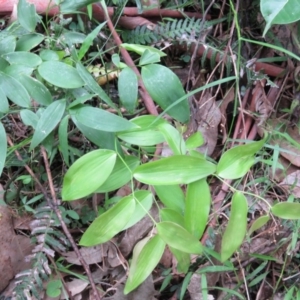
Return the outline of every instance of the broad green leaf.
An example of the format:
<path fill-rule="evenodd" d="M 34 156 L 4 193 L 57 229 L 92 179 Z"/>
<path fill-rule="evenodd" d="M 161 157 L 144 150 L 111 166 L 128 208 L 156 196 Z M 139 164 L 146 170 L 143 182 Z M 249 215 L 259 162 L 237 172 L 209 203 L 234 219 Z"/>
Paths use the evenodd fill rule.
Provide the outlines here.
<path fill-rule="evenodd" d="M 136 224 L 138 222 L 145 216 L 147 212 L 151 209 L 153 201 L 153 197 L 151 192 L 143 190 L 139 191 L 135 191 L 134 196 L 136 203 L 135 209 L 129 221 L 122 230 L 125 230 Z"/>
<path fill-rule="evenodd" d="M 177 261 L 177 269 L 179 273 L 187 273 L 190 265 L 191 264 L 190 259 L 190 254 L 185 252 L 183 252 L 179 250 L 172 247 L 169 247 L 170 251 L 172 252 L 175 257 Z"/>
<path fill-rule="evenodd" d="M 22 75 L 26 75 L 31 76 L 34 69 L 34 68 L 19 64 L 8 65 L 4 70 L 4 73 L 8 75 L 13 77 L 14 78 L 19 82 L 19 80 Z"/>
<path fill-rule="evenodd" d="M 272 214 L 283 219 L 288 219 L 293 220 L 300 219 L 300 203 L 282 202 L 274 205 L 271 209 Z"/>
<path fill-rule="evenodd" d="M 106 23 L 107 22 L 102 22 L 104 23 L 99 24 L 94 30 L 87 35 L 80 48 L 78 54 L 78 59 L 81 60 L 87 52 L 90 47 L 93 43 L 94 39 L 95 39 L 102 28 Z"/>
<path fill-rule="evenodd" d="M 156 63 L 160 62 L 160 55 L 157 53 L 148 49 L 146 49 L 143 53 L 140 59 L 139 64 L 140 66 L 150 64 Z"/>
<path fill-rule="evenodd" d="M 118 134 L 118 138 L 130 144 L 139 146 L 143 147 L 144 146 L 150 146 L 159 144 L 165 141 L 165 139 L 161 132 L 157 130 L 153 129 L 143 130 L 144 129 L 139 129 L 137 130 L 131 130 L 126 132 L 122 132 Z"/>
<path fill-rule="evenodd" d="M 52 297 L 50 298 L 55 298 L 59 296 L 61 294 L 62 282 L 61 280 L 50 280 L 47 284 L 46 292 L 47 296 Z"/>
<path fill-rule="evenodd" d="M 166 54 L 165 53 L 161 51 L 156 48 L 149 46 L 142 45 L 136 44 L 132 44 L 124 43 L 120 45 L 122 47 L 129 51 L 132 51 L 140 55 L 141 55 L 147 50 L 153 53 L 157 53 L 160 57 L 166 56 Z"/>
<path fill-rule="evenodd" d="M 21 36 L 18 40 L 16 46 L 16 51 L 29 51 L 39 45 L 44 39 L 45 38 L 44 35 L 37 33 L 29 33 L 31 34 L 26 34 Z"/>
<path fill-rule="evenodd" d="M 185 143 L 182 136 L 179 132 L 179 131 L 169 124 L 166 123 L 159 125 L 158 128 L 162 133 L 164 135 L 165 139 L 167 142 L 174 155 L 183 155 L 187 152 L 186 151 Z"/>
<path fill-rule="evenodd" d="M 95 245 L 104 243 L 108 241 L 121 231 L 130 219 L 135 209 L 136 204 L 132 194 L 123 198 L 116 204 L 111 208 L 101 215 L 94 220 L 85 232 L 82 237 L 79 243 L 82 246 L 90 247 Z"/>
<path fill-rule="evenodd" d="M 144 183 L 152 185 L 166 185 L 183 184 L 187 184 L 200 179 L 207 177 L 215 172 L 216 166 L 212 163 L 205 160 L 183 155 L 174 155 L 174 156 L 161 159 L 160 160 L 147 163 L 136 168 L 134 172 L 134 177 L 138 180 Z"/>
<path fill-rule="evenodd" d="M 194 236 L 199 240 L 203 234 L 206 227 L 209 215 L 211 203 L 211 197 L 210 190 L 205 178 L 191 183 L 187 186 L 186 199 L 185 212 L 184 217 L 185 225 L 184 227 Z"/>
<path fill-rule="evenodd" d="M 26 126 L 31 126 L 34 130 L 38 124 L 39 118 L 33 111 L 26 109 L 24 109 L 20 111 L 20 115 L 23 122 Z"/>
<path fill-rule="evenodd" d="M 8 100 L 5 93 L 3 91 L 0 85 L 0 112 L 3 113 L 7 113 L 9 110 L 9 105 Z"/>
<path fill-rule="evenodd" d="M 92 151 L 78 159 L 69 169 L 64 177 L 63 183 L 62 194 L 62 200 L 75 200 L 87 196 L 96 191 L 96 189 L 104 183 L 111 173 L 114 167 L 116 159 L 116 153 L 111 150 L 102 149 L 98 150 Z"/>
<path fill-rule="evenodd" d="M 255 158 L 254 155 L 262 148 L 265 143 L 267 136 L 265 138 L 259 141 L 250 143 L 245 145 L 240 145 L 230 149 L 223 154 L 220 159 L 217 166 L 217 175 L 223 178 L 228 179 L 237 179 L 242 177 L 248 172 L 251 167 L 255 162 Z"/>
<path fill-rule="evenodd" d="M 78 73 L 87 86 L 96 94 L 100 97 L 100 99 L 107 103 L 109 106 L 114 108 L 117 109 L 116 106 L 109 97 L 106 93 L 98 84 L 93 77 L 84 67 L 81 63 L 77 63 L 76 66 Z"/>
<path fill-rule="evenodd" d="M 58 136 L 59 134 L 59 149 L 62 154 L 64 161 L 67 166 L 69 166 L 69 153 L 68 148 L 69 150 L 68 143 L 68 126 L 69 116 L 65 116 L 62 120 L 59 125 Z"/>
<path fill-rule="evenodd" d="M 123 153 L 119 142 L 116 138 L 114 133 L 110 132 L 106 132 L 104 131 L 98 130 L 88 127 L 81 123 L 77 121 L 75 117 L 73 116 L 72 115 L 72 120 L 78 129 L 83 133 L 85 137 L 101 148 L 109 149 L 114 150 L 121 154 L 122 153 Z"/>
<path fill-rule="evenodd" d="M 27 75 L 23 74 L 24 75 L 19 76 L 19 79 L 22 84 L 26 89 L 31 97 L 33 99 L 40 104 L 47 106 L 53 102 L 51 94 L 47 88 L 39 81 L 38 80 Z"/>
<path fill-rule="evenodd" d="M 134 110 L 137 104 L 138 94 L 138 80 L 137 76 L 131 68 L 127 67 L 120 72 L 118 80 L 118 88 L 120 100 L 122 104 L 126 110 L 131 113 L 135 111 Z"/>
<path fill-rule="evenodd" d="M 61 35 L 61 37 L 60 38 L 64 40 L 66 43 L 67 44 L 71 45 L 78 44 L 82 44 L 86 38 L 86 35 L 82 33 L 75 31 L 69 31 L 65 30 Z M 69 59 L 68 57 L 67 59 Z M 69 61 L 71 61 L 70 59 Z"/>
<path fill-rule="evenodd" d="M 3 56 L 10 64 L 19 64 L 28 66 L 34 68 L 41 64 L 42 62 L 41 58 L 37 55 L 36 54 L 25 51 L 17 51 L 19 52 L 14 52 L 8 53 Z"/>
<path fill-rule="evenodd" d="M 181 187 L 178 185 L 155 185 L 154 188 L 156 193 L 160 200 L 166 207 L 176 211 L 181 214 L 184 212 L 185 206 L 185 197 Z"/>
<path fill-rule="evenodd" d="M 12 35 L 9 35 L 1 39 L 0 40 L 0 56 L 2 56 L 4 54 L 9 53 L 15 51 L 16 45 L 16 37 Z"/>
<path fill-rule="evenodd" d="M 19 0 L 17 8 L 17 12 L 18 20 L 22 27 L 31 32 L 34 31 L 37 24 L 37 19 L 38 17 L 36 13 L 35 6 L 35 5 L 30 3 L 25 0 Z"/>
<path fill-rule="evenodd" d="M 270 216 L 269 215 L 266 215 L 262 216 L 256 219 L 252 224 L 249 230 L 248 229 L 248 234 L 249 236 L 255 231 L 259 229 L 263 226 L 270 220 Z"/>
<path fill-rule="evenodd" d="M 272 24 L 287 24 L 295 22 L 300 19 L 300 0 L 260 0 L 260 6 L 261 12 L 266 21 L 266 26 L 264 30 L 263 35 L 264 36 Z"/>
<path fill-rule="evenodd" d="M 132 172 L 140 163 L 139 159 L 137 157 L 133 156 L 125 156 L 123 160 L 122 160 L 118 157 L 112 172 L 105 182 L 94 192 L 99 193 L 104 193 L 114 191 L 128 183 L 131 180 L 132 176 Z"/>
<path fill-rule="evenodd" d="M 248 206 L 246 197 L 240 192 L 234 192 L 231 203 L 231 210 L 229 219 L 228 224 L 226 228 L 222 238 L 221 251 L 221 261 L 223 262 L 232 256 L 235 251 L 239 248 L 243 241 L 246 233 L 247 227 L 247 220 Z"/>
<path fill-rule="evenodd" d="M 137 128 L 137 126 L 123 118 L 111 113 L 101 109 L 89 106 L 76 106 L 70 110 L 71 115 L 79 122 L 86 126 L 94 129 L 99 130 L 110 132 L 115 132 L 127 130 Z"/>
<path fill-rule="evenodd" d="M 47 81 L 55 86 L 68 89 L 72 89 L 81 87 L 85 84 L 79 75 L 77 70 L 71 66 L 59 61 L 45 61 L 38 67 L 38 71 L 41 77 Z"/>
<path fill-rule="evenodd" d="M 192 254 L 202 254 L 203 250 L 202 244 L 192 235 L 184 228 L 177 224 L 169 221 L 164 221 L 166 222 L 161 222 L 156 225 L 159 236 L 170 246 L 181 251 Z"/>
<path fill-rule="evenodd" d="M 0 121 L 0 176 L 2 173 L 3 169 L 5 165 L 6 156 L 7 152 L 7 146 L 6 133 L 4 127 Z"/>
<path fill-rule="evenodd" d="M 19 106 L 24 107 L 30 107 L 30 97 L 28 93 L 24 87 L 17 80 L 11 76 L 8 75 L 1 72 L 0 73 L 0 86 L 4 94 L 13 102 Z"/>
<path fill-rule="evenodd" d="M 161 209 L 159 213 L 162 221 L 169 221 L 177 224 L 181 226 L 181 227 L 185 227 L 183 215 L 176 211 L 172 209 L 166 208 L 162 209 Z"/>
<path fill-rule="evenodd" d="M 143 246 L 141 250 L 138 247 L 138 251 L 136 250 L 137 246 L 133 249 L 133 257 L 129 272 L 129 275 L 125 285 L 124 292 L 125 295 L 132 291 L 140 285 L 152 272 L 156 266 L 159 262 L 163 254 L 165 247 L 165 242 L 157 235 L 152 238 Z"/>
<path fill-rule="evenodd" d="M 155 64 L 143 66 L 141 71 L 143 81 L 147 90 L 154 101 L 164 110 L 165 110 L 177 100 L 180 98 L 184 97 L 185 93 L 181 83 L 179 79 L 171 70 L 164 66 Z M 168 114 L 177 120 L 183 123 L 187 123 L 190 118 L 190 110 L 189 105 L 187 97 L 186 99 L 168 110 Z"/>
<path fill-rule="evenodd" d="M 190 149 L 194 149 L 203 145 L 205 141 L 202 135 L 198 130 L 197 132 L 196 132 L 190 136 L 189 136 L 185 142 L 186 146 L 186 148 L 190 150 Z"/>
<path fill-rule="evenodd" d="M 42 50 L 41 50 L 39 54 L 42 60 L 45 61 L 49 61 L 54 60 L 58 61 L 59 60 L 59 56 L 56 51 L 55 51 L 48 49 L 44 49 Z"/>
<path fill-rule="evenodd" d="M 162 124 L 166 124 L 167 122 L 165 119 L 161 118 L 157 118 L 157 116 L 151 115 L 141 115 L 143 116 L 139 116 L 132 119 L 130 121 L 138 126 L 142 129 L 156 129 L 158 125 Z"/>
<path fill-rule="evenodd" d="M 40 118 L 35 129 L 35 130 L 31 143 L 30 150 L 34 149 L 37 145 L 41 143 L 52 131 L 57 125 L 61 119 L 65 111 L 66 104 L 66 100 L 57 100 L 51 104 L 45 109 Z"/>

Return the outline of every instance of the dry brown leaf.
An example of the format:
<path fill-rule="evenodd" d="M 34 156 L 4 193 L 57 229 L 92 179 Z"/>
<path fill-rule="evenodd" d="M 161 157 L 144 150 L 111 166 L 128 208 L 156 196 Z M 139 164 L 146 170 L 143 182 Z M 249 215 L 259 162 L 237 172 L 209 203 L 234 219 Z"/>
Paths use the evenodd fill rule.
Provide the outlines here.
<path fill-rule="evenodd" d="M 122 237 L 120 242 L 119 244 L 119 248 L 123 256 L 126 257 L 131 253 L 136 243 L 149 233 L 149 232 L 153 227 L 153 223 L 151 219 L 147 216 L 133 226 L 128 229 Z M 155 205 L 151 208 L 150 212 L 151 216 L 157 221 L 158 221 L 158 210 L 156 205 Z"/>
<path fill-rule="evenodd" d="M 300 170 L 298 170 L 288 175 L 280 184 L 283 187 L 291 192 L 296 198 L 300 198 Z"/>

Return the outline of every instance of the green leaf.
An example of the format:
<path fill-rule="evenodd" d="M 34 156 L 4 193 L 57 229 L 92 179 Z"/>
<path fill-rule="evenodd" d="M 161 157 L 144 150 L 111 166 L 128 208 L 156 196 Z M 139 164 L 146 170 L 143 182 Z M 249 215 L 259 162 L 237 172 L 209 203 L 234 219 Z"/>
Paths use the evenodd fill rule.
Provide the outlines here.
<path fill-rule="evenodd" d="M 9 35 L 1 39 L 0 40 L 0 56 L 5 55 L 3 54 L 9 53 L 15 51 L 16 45 L 16 37 L 12 35 Z"/>
<path fill-rule="evenodd" d="M 265 138 L 259 141 L 250 143 L 245 145 L 240 145 L 230 149 L 223 154 L 220 159 L 217 166 L 217 175 L 223 178 L 228 179 L 237 179 L 242 177 L 248 172 L 251 167 L 255 162 L 254 156 L 263 146 L 266 140 L 267 136 Z"/>
<path fill-rule="evenodd" d="M 62 284 L 61 280 L 52 280 L 48 282 L 46 290 L 47 296 L 54 298 L 58 297 L 61 293 L 61 289 L 63 285 Z"/>
<path fill-rule="evenodd" d="M 8 113 L 9 109 L 9 105 L 8 100 L 6 96 L 1 87 L 0 85 L 0 112 L 3 113 Z"/>
<path fill-rule="evenodd" d="M 163 254 L 165 247 L 165 242 L 157 235 L 149 239 L 151 240 L 146 239 L 146 244 L 144 244 L 144 241 L 139 242 L 135 247 L 133 251 L 133 255 L 132 262 L 130 266 L 129 275 L 125 285 L 124 292 L 125 295 L 132 291 L 137 287 L 143 282 L 145 281 L 147 277 L 151 274 L 154 269 L 159 262 Z"/>
<path fill-rule="evenodd" d="M 5 95 L 13 102 L 19 106 L 24 107 L 30 107 L 30 97 L 28 93 L 24 87 L 17 80 L 11 76 L 0 72 L 0 86 Z"/>
<path fill-rule="evenodd" d="M 0 176 L 2 173 L 3 169 L 5 165 L 6 156 L 7 152 L 7 146 L 6 133 L 4 127 L 0 121 Z"/>
<path fill-rule="evenodd" d="M 27 2 L 26 0 L 19 0 L 18 4 L 17 9 L 18 20 L 22 27 L 31 32 L 33 32 L 34 31 L 37 24 L 37 16 L 35 8 L 35 5 L 32 4 Z"/>
<path fill-rule="evenodd" d="M 39 119 L 39 117 L 35 113 L 30 110 L 26 109 L 24 109 L 20 111 L 20 115 L 24 124 L 27 126 L 30 126 L 35 129 L 38 123 Z"/>
<path fill-rule="evenodd" d="M 39 54 L 42 60 L 45 61 L 49 61 L 54 60 L 58 61 L 60 59 L 58 53 L 56 51 L 48 49 L 45 49 L 41 50 Z"/>
<path fill-rule="evenodd" d="M 160 200 L 166 207 L 178 212 L 178 213 L 182 214 L 184 212 L 185 206 L 185 197 L 183 192 L 180 186 L 178 185 L 155 185 L 154 188 L 156 193 Z"/>
<path fill-rule="evenodd" d="M 274 205 L 271 209 L 272 214 L 283 219 L 287 219 L 292 220 L 300 219 L 300 203 L 282 202 Z"/>
<path fill-rule="evenodd" d="M 162 133 L 164 135 L 165 139 L 167 142 L 174 155 L 183 155 L 187 152 L 186 151 L 185 143 L 182 136 L 179 132 L 179 131 L 169 124 L 166 123 L 159 125 L 158 128 Z"/>
<path fill-rule="evenodd" d="M 127 67 L 120 72 L 118 80 L 118 88 L 120 100 L 125 109 L 129 111 L 131 113 L 133 112 L 137 104 L 138 94 L 138 80 L 137 76 L 131 68 Z"/>
<path fill-rule="evenodd" d="M 116 204 L 111 208 L 101 215 L 94 220 L 85 232 L 82 237 L 79 243 L 82 246 L 90 247 L 95 245 L 104 243 L 108 241 L 121 231 L 130 219 L 135 209 L 136 204 L 132 194 L 123 198 Z"/>
<path fill-rule="evenodd" d="M 64 159 L 65 164 L 68 166 L 69 166 L 69 162 L 68 141 L 68 126 L 69 116 L 65 116 L 60 123 L 59 126 L 58 135 L 59 133 L 59 146 L 60 152 L 61 152 Z"/>
<path fill-rule="evenodd" d="M 95 191 L 101 184 L 105 182 L 111 173 L 114 167 L 116 159 L 116 153 L 111 150 L 102 149 L 98 150 L 92 151 L 78 159 L 69 169 L 64 177 L 63 183 L 62 194 L 62 200 L 73 200 L 81 198 L 87 196 Z"/>
<path fill-rule="evenodd" d="M 269 215 L 265 215 L 263 216 L 262 216 L 256 219 L 252 224 L 248 232 L 249 237 L 254 231 L 255 231 L 259 229 L 263 226 L 270 220 L 270 216 Z"/>
<path fill-rule="evenodd" d="M 222 238 L 221 251 L 221 261 L 223 262 L 230 258 L 235 251 L 239 248 L 243 241 L 246 233 L 247 225 L 247 220 L 248 206 L 246 197 L 240 192 L 235 192 L 232 198 L 231 205 L 231 211 L 229 221 Z"/>
<path fill-rule="evenodd" d="M 156 225 L 158 233 L 163 240 L 170 246 L 181 251 L 192 254 L 202 254 L 203 250 L 202 244 L 192 235 L 184 228 L 177 224 L 169 221 L 159 223 Z"/>
<path fill-rule="evenodd" d="M 51 104 L 45 109 L 40 118 L 35 129 L 35 130 L 31 143 L 30 147 L 30 151 L 33 149 L 43 141 L 52 131 L 57 125 L 61 119 L 65 111 L 66 104 L 66 100 L 57 100 Z"/>
<path fill-rule="evenodd" d="M 51 94 L 47 88 L 39 81 L 36 79 L 24 74 L 23 74 L 19 76 L 19 79 L 22 84 L 26 89 L 31 97 L 33 99 L 40 104 L 47 106 L 53 102 Z"/>
<path fill-rule="evenodd" d="M 107 22 L 102 22 L 104 23 L 99 24 L 94 30 L 87 35 L 84 41 L 79 50 L 78 55 L 78 59 L 81 60 L 87 52 L 90 47 L 93 43 L 94 39 L 95 39 L 102 28 L 106 23 Z"/>
<path fill-rule="evenodd" d="M 187 186 L 186 198 L 185 213 L 184 217 L 185 225 L 184 227 L 194 236 L 199 240 L 203 234 L 206 227 L 209 215 L 211 203 L 211 197 L 210 190 L 205 178 L 198 181 L 191 183 Z"/>
<path fill-rule="evenodd" d="M 273 24 L 287 24 L 295 22 L 300 19 L 300 0 L 260 0 L 260 6 L 261 12 L 266 21 L 266 26 L 264 30 L 263 35 L 264 36 L 271 26 Z"/>
<path fill-rule="evenodd" d="M 110 107 L 117 109 L 117 107 L 116 106 L 105 92 L 98 84 L 93 77 L 84 67 L 81 63 L 77 63 L 76 66 L 78 73 L 87 86 L 95 93 L 100 97 L 100 99 L 107 103 Z"/>
<path fill-rule="evenodd" d="M 26 34 L 21 36 L 18 40 L 16 46 L 16 51 L 29 51 L 39 45 L 44 39 L 45 38 L 44 35 L 36 33 L 29 33 L 31 34 Z M 12 50 L 11 52 L 13 52 Z"/>
<path fill-rule="evenodd" d="M 122 149 L 121 149 L 119 141 L 116 138 L 114 133 L 97 130 L 86 126 L 77 121 L 75 117 L 73 116 L 72 115 L 72 120 L 78 129 L 82 132 L 85 137 L 101 148 L 115 150 L 120 153 L 122 153 Z"/>
<path fill-rule="evenodd" d="M 130 144 L 139 146 L 143 147 L 144 146 L 150 146 L 159 144 L 165 141 L 165 139 L 161 132 L 157 130 L 153 129 L 139 129 L 137 130 L 131 130 L 126 132 L 122 132 L 118 134 L 118 138 Z"/>
<path fill-rule="evenodd" d="M 76 106 L 70 110 L 71 115 L 79 122 L 86 126 L 94 129 L 99 130 L 110 132 L 116 132 L 136 128 L 137 126 L 123 118 L 101 109 L 89 106 Z"/>
<path fill-rule="evenodd" d="M 161 209 L 159 213 L 162 221 L 169 221 L 177 224 L 181 226 L 181 227 L 185 227 L 183 215 L 176 211 L 172 209 L 166 208 L 162 209 Z"/>
<path fill-rule="evenodd" d="M 79 75 L 76 69 L 66 64 L 59 61 L 45 61 L 38 67 L 38 71 L 41 77 L 50 83 L 58 87 L 69 89 L 72 89 L 82 87 L 84 84 L 84 82 Z"/>
<path fill-rule="evenodd" d="M 146 88 L 150 95 L 157 104 L 164 110 L 168 108 L 171 105 L 177 100 L 185 95 L 185 93 L 181 83 L 178 77 L 169 69 L 161 65 L 153 64 L 142 67 L 142 78 Z M 168 114 L 177 120 L 183 123 L 187 123 L 190 118 L 190 111 L 189 104 L 187 98 L 183 101 L 182 101 L 170 109 L 168 110 Z"/>
<path fill-rule="evenodd" d="M 120 45 L 122 47 L 129 51 L 132 51 L 140 55 L 141 55 L 147 50 L 151 52 L 149 53 L 155 53 L 162 57 L 167 55 L 162 51 L 161 51 L 156 48 L 149 46 L 142 45 L 136 44 L 132 44 L 124 43 Z"/>
<path fill-rule="evenodd" d="M 140 129 L 156 129 L 158 125 L 167 123 L 167 121 L 166 120 L 162 118 L 158 118 L 157 116 L 151 115 L 141 115 L 143 116 L 139 116 L 132 119 L 130 121 L 140 127 Z"/>
<path fill-rule="evenodd" d="M 177 261 L 177 269 L 179 273 L 187 273 L 189 269 L 190 263 L 190 254 L 171 247 L 169 247 L 170 251 L 172 252 L 175 257 Z"/>
<path fill-rule="evenodd" d="M 153 51 L 151 51 L 148 49 L 146 49 L 143 53 L 140 59 L 139 64 L 140 66 L 160 62 L 160 56 L 157 52 Z"/>
<path fill-rule="evenodd" d="M 114 191 L 128 183 L 131 180 L 132 176 L 132 171 L 138 166 L 140 162 L 138 158 L 134 156 L 125 156 L 123 160 L 122 160 L 118 157 L 112 172 L 107 179 L 95 192 L 98 193 L 104 193 Z"/>
<path fill-rule="evenodd" d="M 28 66 L 34 68 L 41 64 L 42 62 L 41 58 L 37 55 L 36 54 L 24 51 L 17 51 L 19 52 L 14 52 L 8 53 L 3 56 L 10 64 L 19 64 Z"/>
<path fill-rule="evenodd" d="M 151 208 L 152 206 L 153 200 L 152 193 L 148 191 L 143 190 L 139 191 L 135 191 L 134 196 L 136 203 L 135 209 L 129 221 L 122 230 L 125 230 L 129 228 L 134 225 L 142 219 Z"/>
<path fill-rule="evenodd" d="M 197 132 L 196 132 L 190 136 L 188 138 L 185 142 L 186 146 L 186 148 L 190 150 L 193 149 L 194 149 L 203 145 L 205 141 L 202 135 L 198 130 Z"/>
<path fill-rule="evenodd" d="M 174 155 L 174 156 L 161 159 L 160 160 L 147 163 L 136 168 L 134 172 L 134 177 L 138 180 L 144 183 L 152 185 L 166 185 L 183 184 L 187 184 L 198 180 L 206 177 L 214 173 L 216 168 L 214 164 L 207 161 L 203 159 L 182 155 Z"/>

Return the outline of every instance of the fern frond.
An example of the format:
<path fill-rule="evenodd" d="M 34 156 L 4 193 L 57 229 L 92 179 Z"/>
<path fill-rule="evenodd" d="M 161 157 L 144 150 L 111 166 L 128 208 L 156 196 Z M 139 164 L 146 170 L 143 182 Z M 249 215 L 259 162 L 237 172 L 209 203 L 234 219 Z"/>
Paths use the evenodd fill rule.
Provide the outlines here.
<path fill-rule="evenodd" d="M 39 300 L 39 292 L 43 290 L 43 282 L 48 280 L 51 273 L 51 269 L 49 266 L 47 256 L 54 257 L 56 251 L 65 252 L 69 246 L 69 242 L 65 235 L 57 228 L 60 225 L 57 218 L 52 209 L 48 206 L 41 206 L 35 210 L 35 219 L 30 224 L 32 242 L 36 245 L 32 251 L 32 254 L 26 257 L 26 261 L 31 261 L 32 267 L 30 270 L 23 271 L 16 275 L 17 281 L 12 295 L 18 300 L 23 300 L 32 299 L 32 296 Z"/>
<path fill-rule="evenodd" d="M 195 41 L 202 31 L 210 26 L 209 22 L 204 22 L 204 26 L 201 19 L 197 19 L 191 18 L 192 19 L 185 18 L 187 19 L 182 19 L 170 21 L 156 25 L 154 28 L 149 28 L 145 25 L 136 27 L 133 31 L 123 31 L 122 35 L 123 41 L 130 43 L 141 44 L 155 44 L 159 42 L 172 42 L 176 41 L 181 43 L 182 42 L 186 42 L 190 43 Z"/>

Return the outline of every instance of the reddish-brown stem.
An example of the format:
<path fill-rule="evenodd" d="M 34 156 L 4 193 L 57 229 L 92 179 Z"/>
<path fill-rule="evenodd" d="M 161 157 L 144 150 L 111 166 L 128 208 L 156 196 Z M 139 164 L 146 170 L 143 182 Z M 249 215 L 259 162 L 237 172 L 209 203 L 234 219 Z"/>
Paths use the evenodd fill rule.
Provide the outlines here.
<path fill-rule="evenodd" d="M 152 99 L 147 91 L 141 78 L 140 72 L 139 71 L 135 65 L 127 50 L 122 47 L 121 46 L 122 42 L 114 27 L 110 18 L 108 14 L 106 17 L 107 19 L 107 23 L 110 30 L 116 43 L 120 50 L 122 56 L 126 64 L 134 71 L 138 78 L 139 90 L 139 92 L 149 113 L 154 115 L 158 115 L 158 113 L 154 103 Z"/>

